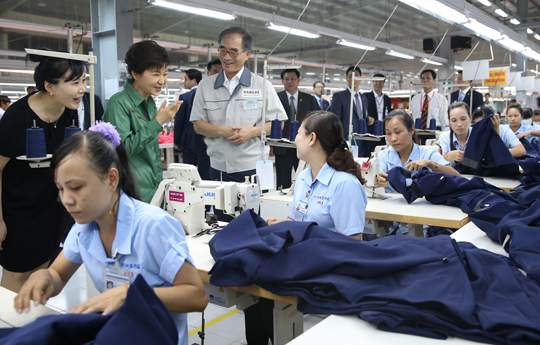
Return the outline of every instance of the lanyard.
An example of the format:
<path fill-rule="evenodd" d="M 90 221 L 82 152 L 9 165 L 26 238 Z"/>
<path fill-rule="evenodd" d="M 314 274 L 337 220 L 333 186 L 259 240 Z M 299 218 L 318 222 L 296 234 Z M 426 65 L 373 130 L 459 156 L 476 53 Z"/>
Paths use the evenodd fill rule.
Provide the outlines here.
<path fill-rule="evenodd" d="M 420 99 L 421 103 L 420 106 L 421 112 L 419 113 L 422 113 L 429 104 L 433 98 L 434 97 L 432 97 L 428 99 L 428 101 L 425 106 L 422 106 L 423 102 L 422 98 Z M 426 95 L 428 95 L 427 93 Z"/>

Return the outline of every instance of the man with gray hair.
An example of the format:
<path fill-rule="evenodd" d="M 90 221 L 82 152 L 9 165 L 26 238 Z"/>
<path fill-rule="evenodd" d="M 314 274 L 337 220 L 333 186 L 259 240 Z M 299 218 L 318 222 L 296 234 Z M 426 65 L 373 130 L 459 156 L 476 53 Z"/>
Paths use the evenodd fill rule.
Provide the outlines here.
<path fill-rule="evenodd" d="M 210 171 L 211 179 L 218 180 L 243 182 L 245 176 L 249 176 L 255 173 L 256 162 L 261 159 L 260 146 L 261 125 L 265 125 L 266 133 L 270 133 L 271 121 L 277 119 L 282 121 L 287 120 L 287 116 L 274 88 L 270 82 L 250 72 L 244 64 L 249 58 L 253 43 L 252 36 L 241 27 L 231 27 L 220 32 L 218 37 L 219 55 L 223 69 L 220 73 L 203 79 L 199 85 L 194 101 L 190 120 L 194 125 L 195 132 L 204 135 L 211 166 Z M 262 117 L 263 95 L 263 82 L 266 82 L 266 95 L 267 99 L 266 116 L 263 124 Z M 268 159 L 269 147 L 265 145 L 263 156 Z"/>

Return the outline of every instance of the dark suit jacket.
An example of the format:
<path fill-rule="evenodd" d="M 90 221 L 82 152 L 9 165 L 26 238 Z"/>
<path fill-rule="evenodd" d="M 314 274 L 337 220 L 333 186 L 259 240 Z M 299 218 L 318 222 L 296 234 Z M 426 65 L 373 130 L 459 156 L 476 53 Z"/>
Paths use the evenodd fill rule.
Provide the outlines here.
<path fill-rule="evenodd" d="M 336 92 L 333 97 L 329 110 L 335 114 L 340 118 L 343 125 L 344 133 L 344 139 L 347 139 L 349 134 L 349 123 L 350 101 L 351 93 L 348 88 L 347 90 Z M 362 108 L 363 114 L 361 114 L 361 118 L 367 118 L 368 101 L 366 95 L 361 95 L 362 104 Z M 353 112 L 353 132 L 358 133 L 358 121 L 360 118 L 357 112 L 356 107 L 354 107 Z"/>
<path fill-rule="evenodd" d="M 196 91 L 197 90 L 191 90 L 179 96 L 179 100 L 183 102 L 175 116 L 174 131 L 174 144 L 178 146 L 181 150 L 185 150 L 192 151 L 194 147 L 194 131 L 193 124 L 189 120 L 189 114 L 188 110 L 192 108 L 190 104 Z"/>
<path fill-rule="evenodd" d="M 473 91 L 472 109 L 470 109 L 471 114 L 477 107 L 484 105 L 483 97 L 482 94 L 476 91 Z M 460 90 L 458 90 L 451 93 L 450 103 L 453 103 L 459 100 L 459 94 Z M 467 93 L 465 95 L 463 99 L 463 100 L 467 105 L 471 106 L 470 101 L 471 93 L 471 89 L 469 89 Z"/>
<path fill-rule="evenodd" d="M 297 115 L 296 117 L 298 122 L 308 111 L 313 111 L 318 109 L 317 103 L 315 99 L 312 95 L 299 91 L 298 94 Z M 290 101 L 287 94 L 285 90 L 278 93 L 278 96 L 285 110 L 288 117 L 284 125 L 282 134 L 283 138 L 289 138 L 290 130 L 291 114 L 291 110 L 289 105 Z M 285 148 L 274 147 L 274 155 L 280 155 L 285 153 Z"/>
<path fill-rule="evenodd" d="M 83 128 L 86 130 L 90 127 L 90 94 L 86 92 L 83 96 L 84 116 Z M 95 95 L 94 94 L 95 100 L 94 98 L 95 108 L 95 121 L 101 120 L 104 113 L 104 110 L 103 105 L 99 96 Z"/>
<path fill-rule="evenodd" d="M 319 102 L 318 102 L 316 97 L 312 97 L 315 99 L 317 106 L 317 110 L 328 110 L 330 106 L 330 103 L 326 100 L 327 99 L 321 98 L 323 103 L 324 109 L 321 109 L 320 106 Z"/>

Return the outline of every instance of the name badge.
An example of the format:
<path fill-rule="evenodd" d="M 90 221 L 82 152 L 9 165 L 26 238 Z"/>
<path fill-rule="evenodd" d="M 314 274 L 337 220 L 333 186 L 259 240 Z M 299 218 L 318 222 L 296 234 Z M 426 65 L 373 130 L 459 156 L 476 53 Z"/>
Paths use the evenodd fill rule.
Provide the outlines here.
<path fill-rule="evenodd" d="M 126 268 L 121 267 L 117 260 L 113 263 L 103 263 L 103 291 L 121 286 L 127 283 L 130 284 L 133 276 L 133 272 Z"/>
<path fill-rule="evenodd" d="M 261 90 L 259 89 L 243 89 L 242 92 L 242 98 L 260 98 L 262 94 Z"/>
<path fill-rule="evenodd" d="M 295 211 L 303 216 L 305 216 L 307 212 L 308 206 L 308 201 L 304 200 L 300 200 L 295 209 Z"/>
<path fill-rule="evenodd" d="M 258 104 L 257 100 L 244 100 L 243 103 L 243 110 L 254 110 L 258 109 Z"/>

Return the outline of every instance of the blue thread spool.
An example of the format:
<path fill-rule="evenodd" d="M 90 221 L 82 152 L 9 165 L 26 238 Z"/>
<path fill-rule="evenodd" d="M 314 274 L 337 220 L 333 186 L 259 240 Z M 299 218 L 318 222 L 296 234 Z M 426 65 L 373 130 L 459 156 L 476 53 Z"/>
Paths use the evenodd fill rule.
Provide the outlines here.
<path fill-rule="evenodd" d="M 431 130 L 435 130 L 437 129 L 436 126 L 437 128 L 436 123 L 436 119 L 430 119 L 429 129 Z"/>
<path fill-rule="evenodd" d="M 81 129 L 81 128 L 75 126 L 75 120 L 72 120 L 72 125 L 68 127 L 65 128 L 65 134 L 64 139 L 66 139 L 70 136 L 82 130 Z"/>
<path fill-rule="evenodd" d="M 422 120 L 423 119 L 419 118 L 415 120 L 415 128 L 418 129 L 422 129 Z"/>
<path fill-rule="evenodd" d="M 291 142 L 295 141 L 296 136 L 298 132 L 299 128 L 300 125 L 298 121 L 294 121 L 290 123 L 290 132 L 289 139 Z"/>
<path fill-rule="evenodd" d="M 270 138 L 273 139 L 282 139 L 282 129 L 281 124 L 283 123 L 279 120 L 273 120 L 271 124 L 271 129 Z"/>
<path fill-rule="evenodd" d="M 27 129 L 26 134 L 26 158 L 38 158 L 47 157 L 45 140 L 44 129 L 36 126 L 36 123 L 34 119 L 33 127 Z"/>
<path fill-rule="evenodd" d="M 366 120 L 364 119 L 359 119 L 358 122 L 358 134 L 366 134 L 367 132 L 367 127 Z"/>
<path fill-rule="evenodd" d="M 382 121 L 378 120 L 374 122 L 374 135 L 378 136 L 382 136 L 383 134 L 383 125 Z"/>

